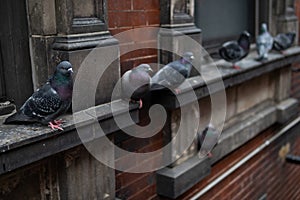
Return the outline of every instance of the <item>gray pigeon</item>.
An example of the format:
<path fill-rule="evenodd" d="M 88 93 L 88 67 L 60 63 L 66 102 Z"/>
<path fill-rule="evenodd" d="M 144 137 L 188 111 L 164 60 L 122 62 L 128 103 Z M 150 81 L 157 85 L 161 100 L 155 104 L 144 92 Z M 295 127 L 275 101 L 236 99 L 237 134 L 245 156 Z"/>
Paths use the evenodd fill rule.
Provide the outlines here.
<path fill-rule="evenodd" d="M 190 75 L 192 67 L 192 61 L 194 58 L 194 56 L 192 52 L 185 52 L 182 57 L 178 60 L 169 63 L 162 68 L 152 77 L 151 90 L 159 90 L 167 88 L 175 90 L 177 94 L 179 90 L 175 89 L 184 82 L 186 78 L 188 78 Z"/>
<path fill-rule="evenodd" d="M 201 158 L 206 156 L 211 157 L 212 157 L 211 150 L 217 145 L 219 136 L 220 134 L 216 128 L 211 124 L 210 124 L 202 131 L 204 132 L 199 132 L 197 135 L 198 147 L 199 157 Z"/>
<path fill-rule="evenodd" d="M 281 52 L 287 49 L 292 46 L 292 43 L 293 45 L 295 39 L 296 33 L 292 32 L 288 32 L 290 33 L 282 33 L 278 34 L 275 38 L 274 36 L 273 50 L 274 49 Z"/>
<path fill-rule="evenodd" d="M 122 77 L 122 97 L 125 98 L 130 99 L 134 101 L 139 101 L 140 105 L 141 109 L 143 104 L 141 98 L 150 90 L 150 86 L 151 76 L 148 74 L 152 72 L 152 71 L 151 67 L 147 64 L 142 64 L 126 72 Z"/>
<path fill-rule="evenodd" d="M 268 52 L 272 49 L 273 43 L 273 38 L 270 34 L 267 29 L 267 25 L 264 23 L 262 23 L 261 28 L 261 32 L 259 36 L 257 37 L 256 41 L 256 45 L 258 56 L 257 60 L 260 61 L 268 59 Z"/>
<path fill-rule="evenodd" d="M 248 55 L 250 48 L 250 35 L 247 31 L 243 31 L 245 32 L 242 32 L 238 40 L 236 41 L 229 41 L 223 44 L 221 48 L 219 50 L 219 55 L 225 60 L 232 63 L 233 64 L 233 68 L 238 69 L 240 69 L 240 67 L 235 65 L 236 62 L 244 58 Z"/>
<path fill-rule="evenodd" d="M 60 115 L 65 113 L 69 108 L 71 103 L 73 87 L 72 74 L 72 65 L 67 61 L 63 61 L 58 64 L 55 71 L 53 75 L 42 87 L 32 94 L 32 95 L 23 105 L 18 112 L 12 115 L 5 120 L 4 124 L 20 124 L 33 123 L 37 122 L 46 125 L 49 123 L 49 126 L 54 130 L 56 129 L 63 130 L 60 126 L 62 121 L 58 120 L 54 120 Z"/>

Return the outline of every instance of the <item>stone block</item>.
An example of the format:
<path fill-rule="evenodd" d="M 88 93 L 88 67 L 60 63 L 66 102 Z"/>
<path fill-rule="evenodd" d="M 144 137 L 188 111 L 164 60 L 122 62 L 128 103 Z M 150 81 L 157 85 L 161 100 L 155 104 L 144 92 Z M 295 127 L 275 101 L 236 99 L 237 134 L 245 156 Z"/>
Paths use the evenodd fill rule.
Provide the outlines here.
<path fill-rule="evenodd" d="M 55 5 L 55 0 L 29 0 L 27 1 L 28 9 L 29 25 L 30 33 L 33 35 L 51 35 L 56 34 L 56 26 Z"/>
<path fill-rule="evenodd" d="M 277 122 L 281 123 L 282 124 L 286 122 L 293 117 L 295 117 L 298 113 L 298 107 L 299 103 L 296 99 L 290 98 L 280 102 L 277 106 Z"/>
<path fill-rule="evenodd" d="M 277 71 L 276 78 L 276 92 L 275 97 L 276 101 L 280 102 L 281 101 L 289 97 L 290 96 L 291 80 L 291 69 L 290 67 L 286 67 Z"/>
<path fill-rule="evenodd" d="M 269 84 L 269 76 L 267 75 L 263 75 L 263 76 L 255 78 L 251 80 L 245 82 L 239 85 L 237 89 L 237 113 L 240 113 L 247 110 L 263 101 L 268 99 L 272 90 L 272 89 Z"/>
<path fill-rule="evenodd" d="M 91 46 L 85 43 L 89 37 L 86 38 L 82 37 L 82 39 L 77 41 L 73 43 L 72 49 L 68 51 L 64 51 L 65 48 L 68 48 L 68 39 L 59 45 L 55 42 L 53 46 L 56 48 L 51 52 L 55 60 L 59 60 L 64 59 L 68 60 L 72 63 L 75 73 L 74 72 L 75 82 L 78 73 L 80 70 L 80 84 L 74 84 L 77 86 L 75 90 L 80 91 L 81 95 L 81 102 L 87 102 L 87 105 L 82 105 L 82 109 L 85 109 L 91 106 L 91 100 L 95 95 L 95 101 L 96 105 L 109 102 L 111 101 L 113 90 L 115 89 L 115 99 L 120 96 L 120 88 L 115 88 L 117 81 L 120 79 L 119 52 L 118 42 L 113 38 L 109 36 L 103 36 L 102 40 L 99 38 L 97 42 L 98 45 L 94 46 L 96 43 Z M 110 58 L 112 59 L 112 63 L 108 63 Z M 96 91 L 94 90 L 96 87 Z"/>
<path fill-rule="evenodd" d="M 227 104 L 226 113 L 226 117 L 225 121 L 229 120 L 232 117 L 236 114 L 237 110 L 237 87 L 231 87 L 226 89 Z"/>
<path fill-rule="evenodd" d="M 31 36 L 30 40 L 31 46 L 31 51 L 32 71 L 32 75 L 34 86 L 35 90 L 36 89 L 42 86 L 48 79 L 53 73 L 55 69 L 57 63 L 53 62 L 50 61 L 52 61 L 51 52 L 51 46 L 54 41 L 54 37 L 41 36 L 35 35 L 37 36 Z"/>
<path fill-rule="evenodd" d="M 170 152 L 173 160 L 177 160 L 171 165 L 174 166 L 178 165 L 186 160 L 195 154 L 197 148 L 195 143 L 193 142 L 195 137 L 198 130 L 198 126 L 200 118 L 199 108 L 197 108 L 197 103 L 184 106 L 180 109 L 174 110 L 171 114 L 171 147 Z"/>
<path fill-rule="evenodd" d="M 168 198 L 175 199 L 179 196 L 185 192 L 197 183 L 199 182 L 210 173 L 210 163 L 208 159 L 201 159 L 200 160 L 198 156 L 194 156 L 183 163 L 175 167 L 171 168 L 167 167 L 157 171 L 157 192 L 158 194 Z"/>

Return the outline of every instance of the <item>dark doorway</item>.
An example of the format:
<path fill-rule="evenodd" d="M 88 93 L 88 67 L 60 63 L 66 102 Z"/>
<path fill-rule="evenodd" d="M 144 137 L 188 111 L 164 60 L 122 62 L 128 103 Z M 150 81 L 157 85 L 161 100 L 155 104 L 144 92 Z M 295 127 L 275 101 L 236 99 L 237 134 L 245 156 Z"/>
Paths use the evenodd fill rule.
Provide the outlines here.
<path fill-rule="evenodd" d="M 27 22 L 26 9 L 26 1 L 12 0 L 2 0 L 0 6 L 0 22 L 1 26 L 0 31 L 0 96 L 6 96 L 14 100 L 18 108 L 28 97 L 32 94 L 33 88 L 31 68 L 30 58 L 29 43 L 29 38 Z"/>

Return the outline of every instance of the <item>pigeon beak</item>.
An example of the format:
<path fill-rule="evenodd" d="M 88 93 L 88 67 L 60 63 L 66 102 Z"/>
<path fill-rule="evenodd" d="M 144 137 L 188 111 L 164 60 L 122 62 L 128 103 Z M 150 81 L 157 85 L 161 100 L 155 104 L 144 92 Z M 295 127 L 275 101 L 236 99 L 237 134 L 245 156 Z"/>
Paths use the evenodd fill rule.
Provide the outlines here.
<path fill-rule="evenodd" d="M 189 57 L 193 60 L 195 57 L 193 56 Z"/>
<path fill-rule="evenodd" d="M 69 72 L 73 73 L 73 69 L 71 68 L 69 68 L 68 71 L 71 71 Z"/>

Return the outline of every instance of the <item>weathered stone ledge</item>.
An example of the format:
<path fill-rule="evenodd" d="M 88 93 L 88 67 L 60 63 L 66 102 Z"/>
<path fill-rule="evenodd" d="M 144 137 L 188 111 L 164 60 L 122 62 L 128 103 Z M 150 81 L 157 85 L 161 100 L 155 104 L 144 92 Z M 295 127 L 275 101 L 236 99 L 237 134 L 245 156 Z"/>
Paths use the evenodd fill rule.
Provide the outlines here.
<path fill-rule="evenodd" d="M 255 52 L 251 52 L 245 59 L 236 64 L 242 68 L 238 70 L 232 68 L 230 63 L 223 60 L 218 60 L 213 63 L 213 65 L 218 67 L 219 72 L 221 76 L 216 76 L 214 72 L 210 69 L 211 65 L 205 65 L 201 66 L 202 76 L 205 76 L 206 82 L 204 80 L 201 76 L 197 76 L 187 79 L 187 83 L 182 85 L 178 88 L 180 92 L 177 97 L 183 99 L 183 103 L 181 105 L 186 105 L 195 101 L 189 97 L 191 97 L 190 93 L 194 92 L 199 100 L 200 99 L 207 96 L 211 93 L 217 92 L 226 88 L 231 87 L 237 85 L 246 81 L 270 72 L 287 66 L 300 61 L 300 47 L 296 46 L 291 48 L 287 50 L 282 54 L 273 51 L 269 54 L 269 58 L 267 61 L 261 62 L 256 61 L 255 59 L 257 55 Z M 161 91 L 153 92 L 152 97 L 153 103 L 158 103 L 164 105 L 168 109 L 175 109 L 180 107 L 179 103 L 176 96 L 171 92 L 166 90 Z M 220 87 L 222 83 L 223 80 L 224 88 Z M 161 98 L 162 95 L 165 98 Z"/>
<path fill-rule="evenodd" d="M 66 115 L 61 118 L 66 121 L 62 126 L 65 131 L 53 131 L 48 127 L 36 124 L 30 125 L 0 125 L 0 174 L 2 174 L 39 160 L 82 144 L 82 142 L 77 132 L 76 128 L 83 129 L 87 129 L 87 134 L 85 141 L 97 139 L 104 134 L 93 134 L 94 129 L 94 125 L 99 123 L 105 135 L 118 131 L 120 128 L 116 125 L 111 109 L 112 105 L 114 109 L 114 115 L 117 117 L 127 116 L 125 115 L 128 111 L 128 103 L 122 100 L 118 100 L 110 103 L 101 105 L 78 112 L 74 114 L 76 117 L 76 127 L 72 115 Z M 129 110 L 134 124 L 138 122 L 138 105 L 130 105 Z M 130 127 L 132 124 L 128 124 Z"/>

